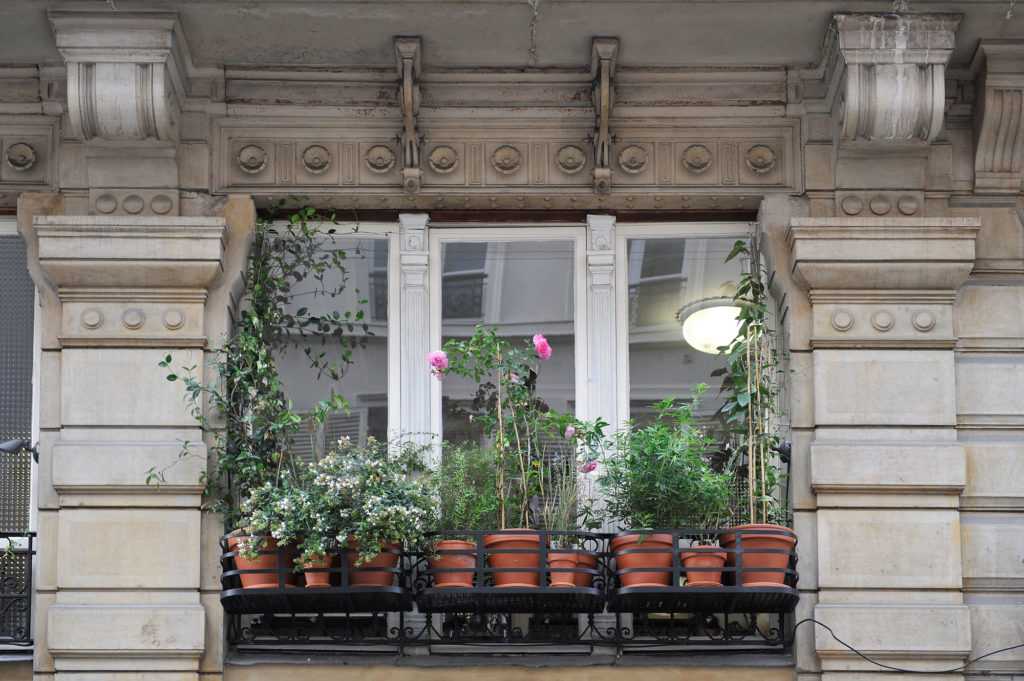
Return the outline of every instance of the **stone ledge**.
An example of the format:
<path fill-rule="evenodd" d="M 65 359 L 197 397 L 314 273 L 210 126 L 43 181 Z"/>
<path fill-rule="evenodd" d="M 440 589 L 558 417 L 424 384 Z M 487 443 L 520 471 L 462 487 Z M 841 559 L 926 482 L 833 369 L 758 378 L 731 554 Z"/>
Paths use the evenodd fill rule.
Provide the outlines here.
<path fill-rule="evenodd" d="M 162 606 L 128 605 L 117 606 L 53 605 L 48 611 L 47 646 L 54 658 L 56 670 L 146 670 L 195 671 L 204 646 L 205 614 L 201 604 L 182 606 Z"/>
<path fill-rule="evenodd" d="M 70 441 L 60 440 L 53 447 L 53 486 L 61 494 L 113 494 L 138 492 L 159 495 L 189 493 L 199 496 L 204 488 L 199 479 L 206 466 L 207 448 L 201 440 L 190 443 L 188 455 L 182 456 L 183 442 L 126 441 Z M 148 484 L 146 478 L 150 469 L 164 472 L 164 480 L 158 483 Z"/>
<path fill-rule="evenodd" d="M 866 655 L 891 665 L 920 670 L 933 670 L 949 668 L 969 655 L 972 649 L 969 607 L 960 605 L 905 606 L 887 605 L 819 605 L 815 609 L 815 618 L 833 628 L 837 636 Z M 825 671 L 877 671 L 877 667 L 868 663 L 840 644 L 824 628 L 816 627 L 815 636 L 816 649 Z"/>
<path fill-rule="evenodd" d="M 926 494 L 959 495 L 967 484 L 965 448 L 961 445 L 939 443 L 924 445 L 898 444 L 883 444 L 873 442 L 861 444 L 811 444 L 812 486 L 816 492 L 893 494 L 902 495 L 906 493 Z"/>

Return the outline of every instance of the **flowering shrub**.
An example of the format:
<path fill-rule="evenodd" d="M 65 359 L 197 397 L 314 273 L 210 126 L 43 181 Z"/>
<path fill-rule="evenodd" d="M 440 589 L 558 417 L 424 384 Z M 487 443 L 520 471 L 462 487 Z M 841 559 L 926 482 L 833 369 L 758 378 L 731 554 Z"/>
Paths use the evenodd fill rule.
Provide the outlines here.
<path fill-rule="evenodd" d="M 341 544 L 350 543 L 359 550 L 359 564 L 378 555 L 383 544 L 398 543 L 414 549 L 426 547 L 425 533 L 434 527 L 436 520 L 436 500 L 431 477 L 426 475 L 422 459 L 424 447 L 406 443 L 383 443 L 370 437 L 365 447 L 359 447 L 346 438 L 339 440 L 336 447 L 310 468 L 310 492 L 318 518 L 315 522 L 318 533 Z"/>

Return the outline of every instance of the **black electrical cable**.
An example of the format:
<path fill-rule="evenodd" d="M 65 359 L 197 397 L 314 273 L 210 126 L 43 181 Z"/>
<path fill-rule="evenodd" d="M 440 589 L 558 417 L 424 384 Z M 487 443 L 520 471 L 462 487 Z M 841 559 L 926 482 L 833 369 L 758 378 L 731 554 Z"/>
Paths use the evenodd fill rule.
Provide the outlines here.
<path fill-rule="evenodd" d="M 806 618 L 797 622 L 793 628 L 793 632 L 801 625 L 808 622 L 816 624 L 826 630 L 832 637 L 836 641 L 861 658 L 870 663 L 887 670 L 904 673 L 919 674 L 949 674 L 965 670 L 976 662 L 995 655 L 1024 647 L 1023 643 L 992 651 L 975 658 L 970 659 L 964 664 L 957 668 L 933 671 L 908 669 L 888 665 L 874 660 L 838 637 L 829 625 L 823 623 L 813 618 Z"/>

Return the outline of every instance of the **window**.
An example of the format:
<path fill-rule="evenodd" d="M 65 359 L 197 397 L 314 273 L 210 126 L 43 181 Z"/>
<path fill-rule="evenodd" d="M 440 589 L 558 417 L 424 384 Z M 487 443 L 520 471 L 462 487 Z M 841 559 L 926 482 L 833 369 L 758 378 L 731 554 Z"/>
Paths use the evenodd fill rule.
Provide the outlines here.
<path fill-rule="evenodd" d="M 346 341 L 352 352 L 351 362 L 346 365 L 342 381 L 335 382 L 311 367 L 307 353 L 325 353 L 325 360 L 341 362 L 341 351 L 336 340 L 313 333 L 297 340 L 297 347 L 289 347 L 277 358 L 286 394 L 296 411 L 307 416 L 300 432 L 292 442 L 293 452 L 306 460 L 319 456 L 341 437 L 347 437 L 363 445 L 369 435 L 382 440 L 388 439 L 388 309 L 390 244 L 386 236 L 365 234 L 361 226 L 359 236 L 342 236 L 334 239 L 331 247 L 345 251 L 346 279 L 342 293 L 336 297 L 322 295 L 314 281 L 303 282 L 294 292 L 289 310 L 294 313 L 305 307 L 311 315 L 339 311 L 363 311 L 367 329 L 357 323 Z M 332 387 L 348 401 L 350 409 L 330 414 L 324 424 L 318 427 L 308 416 L 319 401 L 327 398 Z M 342 283 L 337 272 L 322 288 L 331 289 Z"/>
<path fill-rule="evenodd" d="M 531 239 L 529 230 L 516 238 L 516 230 L 503 230 L 498 237 L 494 229 L 474 231 L 470 236 L 466 231 L 444 230 L 434 239 L 434 255 L 441 263 L 441 344 L 450 338 L 467 338 L 479 322 L 495 328 L 499 335 L 518 345 L 527 341 L 536 333 L 544 333 L 555 350 L 551 359 L 545 362 L 538 378 L 537 391 L 553 409 L 564 412 L 574 410 L 576 389 L 576 336 L 575 309 L 576 239 Z M 471 419 L 477 386 L 451 375 L 442 384 L 441 432 L 447 441 L 478 440 L 482 436 Z"/>
<path fill-rule="evenodd" d="M 698 226 L 619 226 L 621 265 L 620 281 L 625 284 L 619 300 L 624 312 L 617 346 L 620 350 L 620 376 L 621 416 L 643 422 L 654 414 L 653 405 L 666 398 L 691 399 L 699 384 L 706 384 L 708 388 L 701 401 L 700 413 L 710 419 L 721 404 L 718 394 L 720 379 L 711 375 L 726 364 L 722 355 L 694 347 L 683 336 L 682 325 L 693 312 L 712 307 L 729 307 L 744 263 L 737 260 L 725 262 L 735 241 L 745 237 L 741 231 L 722 237 L 723 228 L 702 229 Z M 677 235 L 690 230 L 695 235 L 683 238 Z"/>

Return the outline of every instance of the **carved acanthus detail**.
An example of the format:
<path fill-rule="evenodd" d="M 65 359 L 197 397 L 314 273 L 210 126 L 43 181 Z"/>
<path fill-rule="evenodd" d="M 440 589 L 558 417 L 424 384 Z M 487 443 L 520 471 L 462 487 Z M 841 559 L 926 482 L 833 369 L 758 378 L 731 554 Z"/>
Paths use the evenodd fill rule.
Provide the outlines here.
<path fill-rule="evenodd" d="M 162 12 L 128 12 L 106 13 L 63 11 L 50 12 L 58 49 L 66 61 L 68 116 L 72 134 L 83 139 L 176 141 L 180 100 L 186 95 L 186 57 L 175 14 Z"/>
<path fill-rule="evenodd" d="M 847 141 L 865 140 L 890 143 L 932 141 L 941 129 L 945 104 L 945 69 L 955 45 L 955 33 L 960 21 L 960 15 L 938 14 L 838 14 L 834 19 L 839 48 L 846 65 L 846 76 L 842 114 L 842 138 Z"/>
<path fill-rule="evenodd" d="M 984 41 L 979 46 L 974 62 L 980 69 L 976 120 L 975 192 L 987 194 L 1015 194 L 1021 191 L 1024 178 L 1024 42 Z"/>
<path fill-rule="evenodd" d="M 421 184 L 421 175 L 419 149 L 421 141 L 417 128 L 417 119 L 420 102 L 419 80 L 421 65 L 421 40 L 417 37 L 400 37 L 395 39 L 395 49 L 400 81 L 400 97 L 403 120 L 403 129 L 401 135 L 403 165 L 402 169 L 403 187 L 410 194 L 418 192 Z"/>
<path fill-rule="evenodd" d="M 611 192 L 611 136 L 609 128 L 609 122 L 614 102 L 614 92 L 613 81 L 619 43 L 616 38 L 594 38 L 592 45 L 592 57 L 591 74 L 594 84 L 593 94 L 596 117 L 594 140 L 594 190 L 603 194 Z"/>

